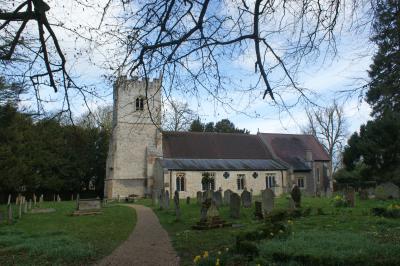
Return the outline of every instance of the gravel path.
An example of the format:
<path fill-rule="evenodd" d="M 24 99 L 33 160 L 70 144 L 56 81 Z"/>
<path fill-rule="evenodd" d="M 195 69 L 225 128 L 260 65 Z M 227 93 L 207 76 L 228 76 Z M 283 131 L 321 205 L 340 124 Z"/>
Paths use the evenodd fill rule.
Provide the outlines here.
<path fill-rule="evenodd" d="M 128 205 L 135 209 L 137 214 L 137 222 L 134 230 L 126 241 L 119 246 L 113 253 L 102 260 L 98 265 L 104 266 L 107 265 L 117 265 L 154 266 L 158 265 L 173 266 L 179 265 L 179 258 L 173 248 L 169 237 L 166 231 L 161 226 L 157 217 L 150 208 L 140 205 Z"/>

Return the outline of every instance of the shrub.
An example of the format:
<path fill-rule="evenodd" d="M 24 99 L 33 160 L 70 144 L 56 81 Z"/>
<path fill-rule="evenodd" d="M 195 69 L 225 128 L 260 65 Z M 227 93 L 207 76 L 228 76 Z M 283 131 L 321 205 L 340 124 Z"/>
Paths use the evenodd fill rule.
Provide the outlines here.
<path fill-rule="evenodd" d="M 385 208 L 381 207 L 376 207 L 371 209 L 371 213 L 376 216 L 381 216 L 391 218 L 400 218 L 400 204 L 390 204 L 389 206 Z"/>
<path fill-rule="evenodd" d="M 334 207 L 347 207 L 349 206 L 347 201 L 346 201 L 345 197 L 340 195 L 337 195 L 332 199 Z"/>

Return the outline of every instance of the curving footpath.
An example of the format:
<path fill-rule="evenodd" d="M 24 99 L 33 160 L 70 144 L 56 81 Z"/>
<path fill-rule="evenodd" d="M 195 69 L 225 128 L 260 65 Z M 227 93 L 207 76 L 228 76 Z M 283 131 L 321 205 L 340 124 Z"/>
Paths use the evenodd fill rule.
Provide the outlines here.
<path fill-rule="evenodd" d="M 135 209 L 137 214 L 137 222 L 135 227 L 129 238 L 108 256 L 97 264 L 102 266 L 115 265 L 156 266 L 174 266 L 179 265 L 179 258 L 172 246 L 168 234 L 161 226 L 157 217 L 150 208 L 140 205 L 128 205 Z"/>

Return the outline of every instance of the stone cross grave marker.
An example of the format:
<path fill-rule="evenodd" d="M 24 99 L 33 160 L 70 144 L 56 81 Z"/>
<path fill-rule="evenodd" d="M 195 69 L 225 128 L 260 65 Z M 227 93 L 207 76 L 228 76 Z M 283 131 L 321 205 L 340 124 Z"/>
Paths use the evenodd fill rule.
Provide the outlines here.
<path fill-rule="evenodd" d="M 230 198 L 230 215 L 232 218 L 236 218 L 236 219 L 240 217 L 241 197 L 236 193 L 231 193 Z"/>
<path fill-rule="evenodd" d="M 354 207 L 355 205 L 355 192 L 354 188 L 350 187 L 345 190 L 345 199 L 349 207 Z"/>
<path fill-rule="evenodd" d="M 229 205 L 230 203 L 230 195 L 232 194 L 232 190 L 228 189 L 229 190 L 225 190 L 224 193 L 224 204 Z"/>
<path fill-rule="evenodd" d="M 219 189 L 218 191 L 213 192 L 213 201 L 214 201 L 217 208 L 219 208 L 222 204 L 222 193 Z"/>
<path fill-rule="evenodd" d="M 255 201 L 255 212 L 254 214 L 257 219 L 263 219 L 262 204 L 260 201 Z"/>
<path fill-rule="evenodd" d="M 190 199 L 192 199 L 188 196 L 187 198 L 186 196 L 186 204 L 190 205 L 188 204 L 190 204 Z"/>
<path fill-rule="evenodd" d="M 176 190 L 174 193 L 174 204 L 176 216 L 176 219 L 179 220 L 180 218 L 180 207 L 179 196 L 179 192 Z"/>
<path fill-rule="evenodd" d="M 245 189 L 241 194 L 241 198 L 242 204 L 244 208 L 251 208 L 252 199 L 251 198 L 251 193 Z"/>
<path fill-rule="evenodd" d="M 266 189 L 261 191 L 262 199 L 262 205 L 263 213 L 269 213 L 273 210 L 274 206 L 274 193 L 271 189 L 267 188 Z"/>
<path fill-rule="evenodd" d="M 170 195 L 168 190 L 166 190 L 165 193 L 165 209 L 166 209 L 168 210 L 170 206 Z"/>
<path fill-rule="evenodd" d="M 201 204 L 202 202 L 202 198 L 203 198 L 202 196 L 202 192 L 201 191 L 197 191 L 196 196 L 196 200 L 197 204 Z"/>

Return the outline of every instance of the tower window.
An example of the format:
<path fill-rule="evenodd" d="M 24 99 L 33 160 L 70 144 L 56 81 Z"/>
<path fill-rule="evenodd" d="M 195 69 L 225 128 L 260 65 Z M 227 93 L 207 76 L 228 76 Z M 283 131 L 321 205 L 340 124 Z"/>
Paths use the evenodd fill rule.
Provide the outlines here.
<path fill-rule="evenodd" d="M 185 173 L 177 173 L 176 178 L 176 190 L 179 191 L 185 191 Z"/>
<path fill-rule="evenodd" d="M 143 111 L 144 109 L 144 101 L 143 97 L 139 97 L 137 98 L 136 99 L 136 111 Z"/>

